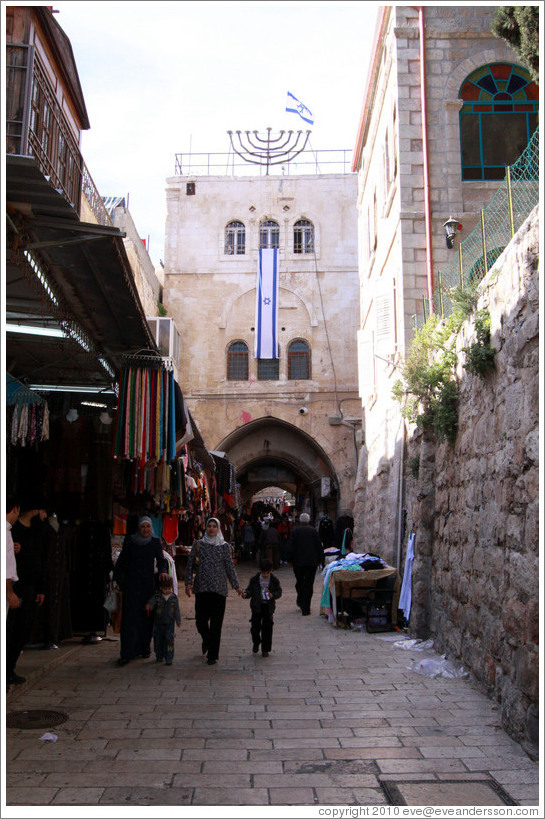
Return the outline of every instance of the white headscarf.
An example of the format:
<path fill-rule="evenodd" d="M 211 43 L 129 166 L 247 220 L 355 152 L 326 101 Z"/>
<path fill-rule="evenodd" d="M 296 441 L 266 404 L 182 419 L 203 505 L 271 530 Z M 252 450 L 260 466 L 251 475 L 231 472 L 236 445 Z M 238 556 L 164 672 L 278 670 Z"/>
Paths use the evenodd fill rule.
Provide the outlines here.
<path fill-rule="evenodd" d="M 206 531 L 202 539 L 203 542 L 212 545 L 222 545 L 225 541 L 222 534 L 220 522 L 217 518 L 211 516 L 206 522 L 206 527 L 210 521 L 216 521 L 218 528 L 218 533 L 213 537 L 209 536 Z"/>

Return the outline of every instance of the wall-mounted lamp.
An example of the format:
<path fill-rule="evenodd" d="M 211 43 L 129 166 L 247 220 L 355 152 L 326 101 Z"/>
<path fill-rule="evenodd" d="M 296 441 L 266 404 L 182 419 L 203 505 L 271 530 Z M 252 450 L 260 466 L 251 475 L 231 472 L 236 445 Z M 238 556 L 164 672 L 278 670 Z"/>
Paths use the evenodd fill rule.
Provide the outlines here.
<path fill-rule="evenodd" d="M 446 236 L 446 242 L 447 248 L 451 249 L 454 245 L 454 239 L 458 230 L 461 230 L 462 226 L 456 218 L 450 216 L 448 220 L 443 224 Z"/>

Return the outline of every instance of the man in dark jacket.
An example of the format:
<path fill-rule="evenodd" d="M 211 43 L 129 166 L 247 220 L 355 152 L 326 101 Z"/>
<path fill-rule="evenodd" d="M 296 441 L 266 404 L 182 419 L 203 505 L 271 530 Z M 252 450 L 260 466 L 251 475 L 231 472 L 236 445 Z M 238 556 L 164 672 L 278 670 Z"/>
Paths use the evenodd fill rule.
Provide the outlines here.
<path fill-rule="evenodd" d="M 300 525 L 293 528 L 290 537 L 288 549 L 288 559 L 292 564 L 296 580 L 297 606 L 301 609 L 302 615 L 306 616 L 310 615 L 310 606 L 317 567 L 324 565 L 324 556 L 322 543 L 316 529 L 310 525 L 310 516 L 304 512 L 300 517 Z"/>
<path fill-rule="evenodd" d="M 266 521 L 263 525 L 263 530 L 259 542 L 260 555 L 261 559 L 267 559 L 271 561 L 273 570 L 278 569 L 280 564 L 280 551 L 281 537 L 279 532 L 275 523 Z"/>
<path fill-rule="evenodd" d="M 13 584 L 13 589 L 21 601 L 20 608 L 9 609 L 6 625 L 6 671 L 8 685 L 24 683 L 26 678 L 17 674 L 15 670 L 17 662 L 25 644 L 29 642 L 32 634 L 36 609 L 44 604 L 44 556 L 43 543 L 39 531 L 33 523 L 39 508 L 29 508 L 27 503 L 11 531 L 14 543 L 19 544 L 20 548 L 16 555 L 18 581 Z"/>

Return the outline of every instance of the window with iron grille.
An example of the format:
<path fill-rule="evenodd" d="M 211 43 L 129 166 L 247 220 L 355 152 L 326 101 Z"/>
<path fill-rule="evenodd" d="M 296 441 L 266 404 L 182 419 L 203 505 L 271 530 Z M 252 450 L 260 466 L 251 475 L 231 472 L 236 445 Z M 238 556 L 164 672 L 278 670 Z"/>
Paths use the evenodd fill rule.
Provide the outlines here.
<path fill-rule="evenodd" d="M 260 232 L 259 245 L 260 249 L 273 248 L 279 248 L 279 227 L 278 223 L 272 220 L 266 220 L 260 223 Z"/>
<path fill-rule="evenodd" d="M 309 220 L 301 219 L 294 224 L 294 253 L 301 254 L 314 252 L 314 226 Z"/>
<path fill-rule="evenodd" d="M 224 253 L 227 255 L 245 255 L 245 227 L 243 223 L 239 221 L 232 221 L 225 227 L 225 244 Z"/>
<path fill-rule="evenodd" d="M 505 167 L 514 163 L 526 148 L 538 123 L 539 99 L 539 90 L 528 71 L 520 66 L 507 63 L 496 63 L 483 66 L 471 73 L 463 83 L 459 93 L 463 103 L 460 113 L 460 127 L 462 158 L 462 180 L 503 180 L 506 172 Z"/>
<path fill-rule="evenodd" d="M 258 359 L 257 376 L 258 380 L 279 380 L 279 358 L 274 359 Z"/>
<path fill-rule="evenodd" d="M 288 380 L 297 380 L 310 379 L 310 348 L 308 344 L 301 340 L 297 340 L 290 343 L 288 347 Z"/>
<path fill-rule="evenodd" d="M 249 355 L 248 346 L 243 342 L 240 341 L 231 343 L 228 349 L 227 360 L 227 380 L 248 380 L 249 368 Z"/>

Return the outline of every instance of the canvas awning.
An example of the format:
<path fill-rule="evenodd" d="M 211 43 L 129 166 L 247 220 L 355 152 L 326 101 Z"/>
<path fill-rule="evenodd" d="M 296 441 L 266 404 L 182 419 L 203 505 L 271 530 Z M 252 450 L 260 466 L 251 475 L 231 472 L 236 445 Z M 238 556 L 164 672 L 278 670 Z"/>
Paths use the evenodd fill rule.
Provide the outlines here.
<path fill-rule="evenodd" d="M 16 377 L 29 382 L 62 385 L 110 385 L 120 369 L 124 355 L 140 349 L 156 349 L 135 284 L 123 241 L 124 234 L 115 227 L 80 221 L 73 207 L 47 180 L 30 157 L 6 157 L 6 186 L 8 237 L 5 290 L 6 360 L 8 370 Z M 14 325 L 20 328 L 42 328 L 49 333 L 43 336 L 9 330 Z"/>

